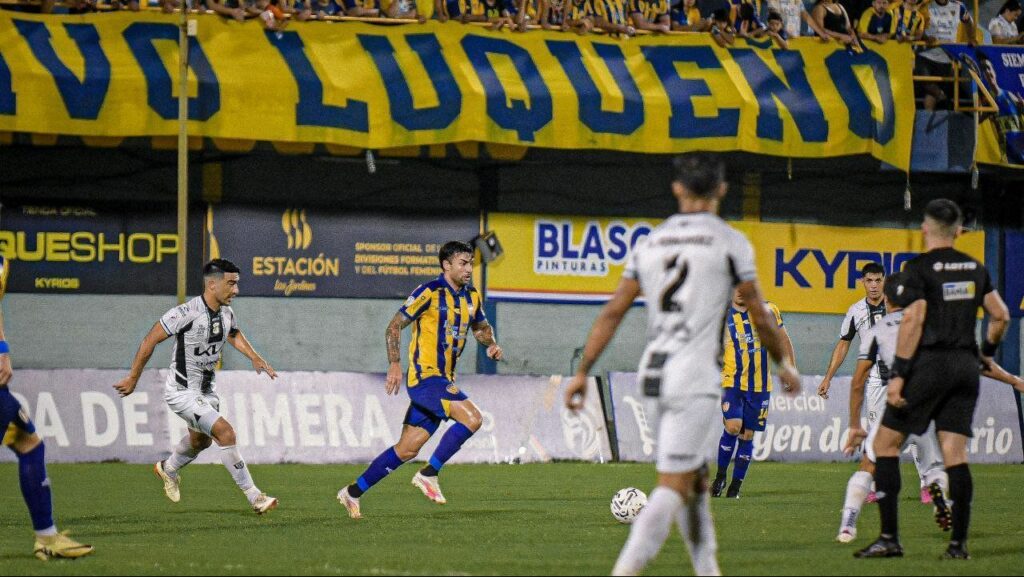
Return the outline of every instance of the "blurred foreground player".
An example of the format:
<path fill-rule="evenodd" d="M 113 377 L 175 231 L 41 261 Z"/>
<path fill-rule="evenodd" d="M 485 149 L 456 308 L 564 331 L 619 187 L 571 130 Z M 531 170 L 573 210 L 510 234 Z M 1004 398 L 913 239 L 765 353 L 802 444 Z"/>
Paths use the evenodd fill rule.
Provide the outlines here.
<path fill-rule="evenodd" d="M 93 546 L 80 544 L 58 531 L 53 519 L 51 484 L 47 474 L 45 459 L 45 444 L 35 432 L 34 425 L 8 388 L 12 375 L 9 346 L 4 333 L 2 311 L 0 311 L 0 432 L 4 444 L 15 453 L 18 459 L 20 485 L 24 500 L 29 510 L 36 536 L 34 548 L 34 556 L 44 561 L 54 558 L 74 559 L 92 554 Z M 0 255 L 0 300 L 5 292 L 9 273 L 7 260 Z"/>

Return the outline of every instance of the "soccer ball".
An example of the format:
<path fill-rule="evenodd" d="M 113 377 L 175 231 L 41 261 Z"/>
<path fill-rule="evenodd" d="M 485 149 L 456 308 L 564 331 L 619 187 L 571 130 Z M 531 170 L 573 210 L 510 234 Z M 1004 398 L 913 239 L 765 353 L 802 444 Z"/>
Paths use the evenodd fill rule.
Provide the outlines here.
<path fill-rule="evenodd" d="M 626 524 L 631 524 L 647 504 L 647 495 L 638 489 L 630 487 L 621 490 L 616 493 L 611 502 L 611 512 L 614 518 L 621 523 Z"/>

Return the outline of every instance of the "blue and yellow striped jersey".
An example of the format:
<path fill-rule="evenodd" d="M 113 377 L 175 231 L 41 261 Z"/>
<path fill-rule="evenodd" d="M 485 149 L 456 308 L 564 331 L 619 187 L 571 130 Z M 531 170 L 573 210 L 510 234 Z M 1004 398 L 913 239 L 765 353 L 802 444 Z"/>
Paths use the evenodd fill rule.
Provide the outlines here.
<path fill-rule="evenodd" d="M 0 254 L 0 300 L 3 299 L 6 293 L 8 283 L 9 267 L 9 263 L 7 259 Z"/>
<path fill-rule="evenodd" d="M 772 391 L 769 354 L 767 348 L 763 347 L 748 312 L 741 312 L 730 306 L 728 314 L 724 346 L 722 380 L 723 388 L 738 388 L 742 391 L 759 393 Z M 781 314 L 777 306 L 771 303 L 767 303 L 779 327 L 784 326 Z"/>
<path fill-rule="evenodd" d="M 441 274 L 438 279 L 425 283 L 416 289 L 401 308 L 400 312 L 413 323 L 412 341 L 409 348 L 410 359 L 407 382 L 408 386 L 412 387 L 431 377 L 443 377 L 454 383 L 456 372 L 456 364 L 465 346 L 468 335 L 472 326 L 486 321 L 481 294 L 475 288 L 468 286 L 456 291 Z"/>

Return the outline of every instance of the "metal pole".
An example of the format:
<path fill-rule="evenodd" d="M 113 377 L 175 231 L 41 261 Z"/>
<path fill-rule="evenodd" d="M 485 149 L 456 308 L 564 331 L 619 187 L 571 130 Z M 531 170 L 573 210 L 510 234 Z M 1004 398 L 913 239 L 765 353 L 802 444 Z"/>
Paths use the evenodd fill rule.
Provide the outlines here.
<path fill-rule="evenodd" d="M 188 0 L 182 0 L 181 4 L 179 26 L 179 57 L 178 120 L 179 127 L 178 140 L 178 182 L 177 186 L 178 198 L 178 222 L 177 229 L 178 237 L 177 280 L 177 298 L 179 304 L 183 304 L 187 297 L 187 261 L 188 233 L 187 229 L 188 219 L 188 116 L 188 57 L 189 53 L 188 32 Z"/>

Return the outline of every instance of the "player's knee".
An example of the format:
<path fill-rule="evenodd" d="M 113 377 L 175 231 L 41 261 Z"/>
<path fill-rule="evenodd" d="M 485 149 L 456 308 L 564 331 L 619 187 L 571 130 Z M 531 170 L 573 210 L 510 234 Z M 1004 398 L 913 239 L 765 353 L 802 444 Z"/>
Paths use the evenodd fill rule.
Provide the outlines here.
<path fill-rule="evenodd" d="M 11 450 L 20 455 L 26 454 L 34 450 L 43 443 L 41 439 L 36 433 L 31 433 L 19 430 L 17 434 L 10 445 Z"/>
<path fill-rule="evenodd" d="M 482 415 L 477 411 L 470 411 L 464 418 L 462 424 L 468 428 L 473 433 L 477 432 L 482 427 Z"/>
<path fill-rule="evenodd" d="M 742 432 L 742 424 L 730 421 L 727 421 L 725 425 L 726 430 L 730 435 L 737 436 Z"/>
<path fill-rule="evenodd" d="M 210 447 L 213 442 L 213 438 L 206 436 L 196 438 L 191 438 L 191 444 L 192 448 L 196 451 L 202 451 Z"/>
<path fill-rule="evenodd" d="M 233 446 L 237 443 L 235 431 L 233 429 L 230 425 L 225 424 L 224 426 L 218 428 L 214 435 L 219 446 Z"/>
<path fill-rule="evenodd" d="M 740 436 L 740 439 L 744 441 L 749 441 L 753 440 L 754 435 L 754 431 L 750 430 L 744 430 Z"/>
<path fill-rule="evenodd" d="M 415 447 L 409 444 L 400 443 L 394 447 L 395 452 L 399 459 L 404 462 L 415 458 L 419 452 L 419 447 Z"/>

